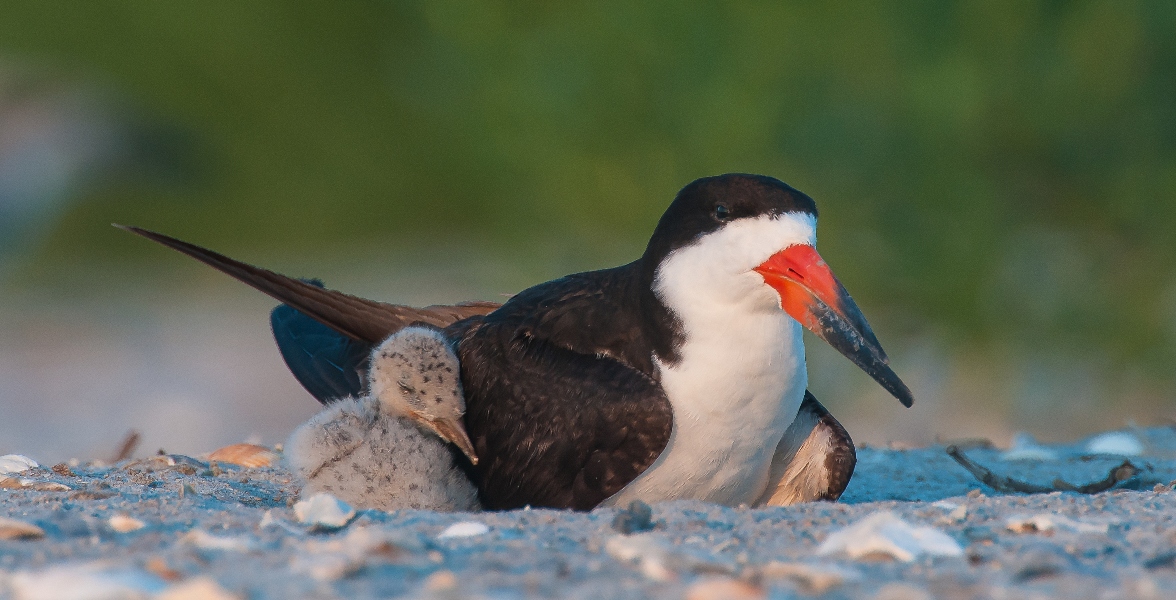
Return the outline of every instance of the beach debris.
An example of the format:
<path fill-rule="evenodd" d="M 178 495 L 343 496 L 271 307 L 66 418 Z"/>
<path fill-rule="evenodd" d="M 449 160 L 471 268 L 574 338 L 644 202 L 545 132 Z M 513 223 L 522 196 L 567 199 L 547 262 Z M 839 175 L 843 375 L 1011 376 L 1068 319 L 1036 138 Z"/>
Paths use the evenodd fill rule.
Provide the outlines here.
<path fill-rule="evenodd" d="M 20 473 L 32 468 L 36 468 L 39 466 L 37 462 L 26 456 L 16 454 L 0 455 L 0 474 Z"/>
<path fill-rule="evenodd" d="M 946 453 L 968 471 L 979 481 L 999 492 L 1028 493 L 1047 493 L 1059 491 L 1067 491 L 1088 494 L 1094 494 L 1110 489 L 1119 483 L 1132 478 L 1138 473 L 1138 469 L 1128 460 L 1118 466 L 1110 470 L 1107 477 L 1101 480 L 1077 486 L 1056 478 L 1051 485 L 1045 486 L 1017 480 L 1006 476 L 997 475 L 987 468 L 980 465 L 966 456 L 956 446 L 947 446 Z"/>
<path fill-rule="evenodd" d="M 429 592 L 450 592 L 456 590 L 458 586 L 458 581 L 456 576 L 451 570 L 443 569 L 430 574 L 424 582 L 422 587 Z"/>
<path fill-rule="evenodd" d="M 1076 520 L 1061 515 L 1043 513 L 1029 516 L 1019 515 L 1011 517 L 1006 521 L 1006 529 L 1018 533 L 1026 533 L 1045 532 L 1057 530 L 1079 533 L 1107 534 L 1111 525 L 1118 523 L 1112 520 Z"/>
<path fill-rule="evenodd" d="M 26 489 L 34 491 L 69 491 L 73 489 L 70 486 L 56 482 L 44 481 L 40 481 L 27 478 L 22 478 L 7 476 L 0 476 L 0 489 Z"/>
<path fill-rule="evenodd" d="M 321 581 L 329 581 L 341 578 L 356 572 L 373 561 L 384 562 L 401 561 L 417 557 L 423 557 L 426 546 L 423 540 L 413 533 L 375 527 L 356 527 L 343 536 L 307 540 L 302 549 L 291 561 L 291 571 L 306 574 Z"/>
<path fill-rule="evenodd" d="M 859 521 L 831 534 L 817 549 L 817 555 L 845 554 L 856 559 L 878 557 L 889 557 L 905 562 L 911 562 L 923 556 L 935 556 L 958 557 L 963 555 L 963 549 L 958 542 L 938 529 L 928 526 L 913 526 L 889 510 L 874 513 Z"/>
<path fill-rule="evenodd" d="M 33 524 L 5 517 L 0 517 L 0 540 L 29 540 L 44 538 L 45 533 L 41 528 Z"/>
<path fill-rule="evenodd" d="M 15 598 L 22 600 L 72 600 L 145 599 L 165 590 L 166 583 L 149 573 L 122 567 L 113 567 L 103 562 L 59 565 L 39 571 L 18 572 L 9 577 L 9 586 Z"/>
<path fill-rule="evenodd" d="M 239 600 L 242 596 L 231 593 L 223 588 L 212 578 L 205 576 L 199 576 L 180 583 L 175 584 L 169 587 L 152 600 Z"/>
<path fill-rule="evenodd" d="M 925 589 L 911 584 L 900 582 L 891 582 L 882 586 L 873 597 L 873 600 L 933 600 L 933 596 Z"/>
<path fill-rule="evenodd" d="M 761 587 L 727 577 L 708 577 L 693 583 L 687 590 L 685 596 L 686 600 L 757 600 L 767 597 L 765 592 Z"/>
<path fill-rule="evenodd" d="M 788 579 L 797 585 L 803 593 L 813 595 L 821 595 L 849 581 L 857 580 L 861 577 L 855 572 L 845 569 L 833 564 L 817 564 L 798 562 L 788 562 L 772 561 L 759 568 L 758 573 L 768 579 Z"/>
<path fill-rule="evenodd" d="M 1054 450 L 1041 445 L 1029 434 L 1025 432 L 1018 432 L 1013 435 L 1012 443 L 1009 449 L 1001 453 L 1000 458 L 1006 461 L 1020 461 L 1024 460 L 1047 461 L 1058 460 L 1059 454 Z M 957 444 L 952 447 L 961 448 Z"/>
<path fill-rule="evenodd" d="M 248 468 L 257 468 L 275 466 L 279 458 L 277 453 L 267 447 L 246 443 L 240 443 L 223 447 L 214 451 L 207 456 L 209 461 L 232 464 Z"/>
<path fill-rule="evenodd" d="M 1092 454 L 1098 454 L 1124 456 L 1141 456 L 1145 450 L 1143 444 L 1135 435 L 1125 432 L 1107 432 L 1095 436 L 1088 440 L 1084 447 L 1086 452 Z"/>
<path fill-rule="evenodd" d="M 77 475 L 71 468 L 68 464 L 64 463 L 59 463 L 52 466 L 51 470 L 55 473 L 62 476 L 67 477 L 77 477 Z"/>
<path fill-rule="evenodd" d="M 124 436 L 123 440 L 114 454 L 110 464 L 114 464 L 132 457 L 141 440 L 141 435 L 136 430 L 132 429 Z"/>
<path fill-rule="evenodd" d="M 201 529 L 193 529 L 181 537 L 181 542 L 186 543 L 203 550 L 228 551 L 247 552 L 255 549 L 255 542 L 250 538 L 243 536 L 221 536 L 215 535 Z"/>
<path fill-rule="evenodd" d="M 108 526 L 117 533 L 126 533 L 136 531 L 146 526 L 144 522 L 124 514 L 118 514 L 111 516 L 108 520 Z"/>
<path fill-rule="evenodd" d="M 940 521 L 944 524 L 948 524 L 962 521 L 966 519 L 968 514 L 968 506 L 944 500 L 933 502 L 932 506 L 949 512 Z"/>
<path fill-rule="evenodd" d="M 649 579 L 662 582 L 676 580 L 679 573 L 686 572 L 733 575 L 737 570 L 736 565 L 717 562 L 711 555 L 696 554 L 677 547 L 661 534 L 647 532 L 628 535 L 617 535 L 610 538 L 605 545 L 605 552 L 618 561 L 633 564 Z"/>
<path fill-rule="evenodd" d="M 627 508 L 618 511 L 612 523 L 613 529 L 623 534 L 630 534 L 650 530 L 656 527 L 652 521 L 652 511 L 650 506 L 641 500 L 633 500 Z"/>
<path fill-rule="evenodd" d="M 489 532 L 489 527 L 483 523 L 475 521 L 462 521 L 450 525 L 437 536 L 437 539 L 442 539 L 465 538 L 483 535 Z"/>
<path fill-rule="evenodd" d="M 183 574 L 171 567 L 163 557 L 159 556 L 155 556 L 145 561 L 144 569 L 166 581 L 175 582 L 183 579 Z"/>
<path fill-rule="evenodd" d="M 347 525 L 356 514 L 355 508 L 327 493 L 318 493 L 305 500 L 297 502 L 293 507 L 297 521 L 310 526 L 311 531 L 328 531 L 338 529 Z"/>

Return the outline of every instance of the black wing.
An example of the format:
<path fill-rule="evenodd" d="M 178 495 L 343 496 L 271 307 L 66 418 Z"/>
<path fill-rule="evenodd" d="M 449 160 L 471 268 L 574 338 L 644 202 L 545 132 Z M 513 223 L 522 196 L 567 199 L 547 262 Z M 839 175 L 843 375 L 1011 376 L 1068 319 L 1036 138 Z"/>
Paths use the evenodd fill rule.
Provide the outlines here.
<path fill-rule="evenodd" d="M 465 424 L 479 456 L 479 490 L 485 508 L 508 509 L 527 505 L 588 510 L 620 490 L 652 464 L 668 443 L 673 421 L 669 400 L 653 377 L 633 364 L 650 363 L 647 347 L 640 343 L 640 329 L 631 329 L 632 311 L 621 310 L 625 285 L 623 269 L 572 276 L 524 291 L 492 314 L 459 322 L 446 331 L 458 344 L 467 409 Z"/>
<path fill-rule="evenodd" d="M 323 404 L 348 396 L 357 397 L 365 392 L 365 374 L 368 368 L 372 346 L 345 336 L 288 305 L 282 304 L 272 309 L 270 321 L 275 341 L 281 354 L 291 373 L 308 392 Z M 322 282 L 315 280 L 309 282 L 320 287 Z"/>

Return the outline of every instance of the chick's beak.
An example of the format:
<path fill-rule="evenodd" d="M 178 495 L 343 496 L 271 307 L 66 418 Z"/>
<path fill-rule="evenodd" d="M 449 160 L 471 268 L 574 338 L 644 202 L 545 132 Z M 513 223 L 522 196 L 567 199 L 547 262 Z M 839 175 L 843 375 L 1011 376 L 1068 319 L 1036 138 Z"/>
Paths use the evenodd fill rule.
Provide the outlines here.
<path fill-rule="evenodd" d="M 754 269 L 779 295 L 782 309 L 804 326 L 836 349 L 865 371 L 908 408 L 913 404 L 913 396 L 907 387 L 889 366 L 888 359 L 859 308 L 812 245 L 800 244 L 782 250 Z"/>
<path fill-rule="evenodd" d="M 419 420 L 444 440 L 457 446 L 466 456 L 472 464 L 477 465 L 479 461 L 474 449 L 472 442 L 469 438 L 460 419 L 453 420 L 444 418 L 432 418 L 418 414 Z"/>

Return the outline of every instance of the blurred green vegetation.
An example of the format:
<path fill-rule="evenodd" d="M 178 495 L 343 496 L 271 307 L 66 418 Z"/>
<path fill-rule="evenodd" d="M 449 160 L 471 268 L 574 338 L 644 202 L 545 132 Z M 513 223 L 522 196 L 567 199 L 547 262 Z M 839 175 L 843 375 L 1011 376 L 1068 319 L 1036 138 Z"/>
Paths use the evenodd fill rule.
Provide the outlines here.
<path fill-rule="evenodd" d="M 601 267 L 619 251 L 635 256 L 673 193 L 696 177 L 731 171 L 758 172 L 781 178 L 815 197 L 821 209 L 821 250 L 870 314 L 882 312 L 891 329 L 916 334 L 930 327 L 978 343 L 1020 342 L 1033 347 L 1087 347 L 1164 371 L 1176 356 L 1176 4 L 1168 0 L 1059 1 L 1055 0 L 910 1 L 885 3 L 733 2 L 463 2 L 440 0 L 377 2 L 203 2 L 198 5 L 146 1 L 5 3 L 0 25 L 0 64 L 102 89 L 167 134 L 158 151 L 176 151 L 177 175 L 162 177 L 123 168 L 88 187 L 38 251 L 41 264 L 159 252 L 121 238 L 106 225 L 121 220 L 167 231 L 231 252 L 260 248 L 293 253 L 367 241 L 464 239 L 517 253 L 520 260 L 554 248 L 576 255 L 584 268 Z"/>

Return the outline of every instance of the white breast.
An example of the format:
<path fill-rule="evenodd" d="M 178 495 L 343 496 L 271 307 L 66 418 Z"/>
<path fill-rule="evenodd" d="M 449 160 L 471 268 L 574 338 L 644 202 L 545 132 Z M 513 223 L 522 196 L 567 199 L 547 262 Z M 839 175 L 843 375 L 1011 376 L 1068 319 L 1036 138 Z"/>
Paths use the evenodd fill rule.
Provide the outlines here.
<path fill-rule="evenodd" d="M 774 218 L 765 217 L 737 221 L 671 254 L 659 267 L 654 290 L 682 324 L 685 336 L 677 365 L 658 364 L 662 385 L 672 405 L 674 421 L 670 442 L 653 465 L 605 504 L 622 505 L 636 498 L 649 502 L 678 499 L 694 499 L 732 505 L 755 502 L 765 490 L 773 453 L 785 430 L 795 417 L 808 385 L 801 326 L 779 307 L 779 297 L 753 269 L 777 251 L 796 243 L 815 243 L 815 223 L 810 215 L 789 214 Z"/>

